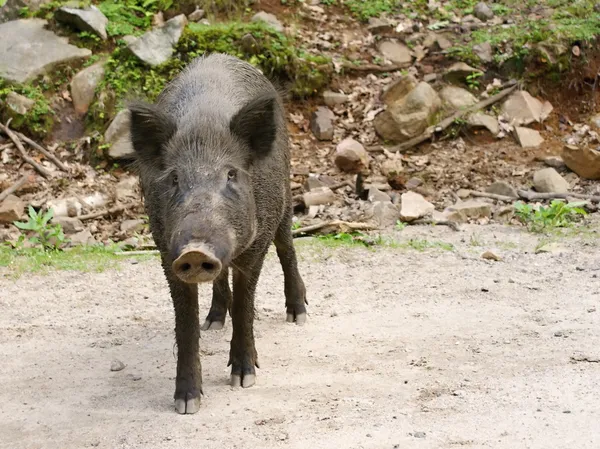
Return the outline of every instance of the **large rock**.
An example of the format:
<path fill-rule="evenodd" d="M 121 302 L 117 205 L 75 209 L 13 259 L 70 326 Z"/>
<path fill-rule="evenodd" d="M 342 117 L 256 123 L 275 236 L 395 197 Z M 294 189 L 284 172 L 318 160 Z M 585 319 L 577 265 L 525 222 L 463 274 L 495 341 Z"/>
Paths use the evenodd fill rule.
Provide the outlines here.
<path fill-rule="evenodd" d="M 373 204 L 373 217 L 375 221 L 380 228 L 390 227 L 395 225 L 399 218 L 399 213 L 398 206 L 389 201 L 378 201 Z"/>
<path fill-rule="evenodd" d="M 529 128 L 521 127 L 515 127 L 515 134 L 516 138 L 520 145 L 524 148 L 537 148 L 545 141 L 541 135 L 538 131 Z"/>
<path fill-rule="evenodd" d="M 477 98 L 467 90 L 460 87 L 452 86 L 446 86 L 441 90 L 439 94 L 443 102 L 453 110 L 461 110 L 473 105 L 477 102 Z"/>
<path fill-rule="evenodd" d="M 341 171 L 349 173 L 358 173 L 368 168 L 369 164 L 368 154 L 363 145 L 352 138 L 348 138 L 343 140 L 337 145 L 335 155 L 335 164 Z"/>
<path fill-rule="evenodd" d="M 132 158 L 134 151 L 131 140 L 130 127 L 130 110 L 123 110 L 118 113 L 109 126 L 104 137 L 106 143 L 110 144 L 108 155 L 112 158 L 116 159 L 127 158 Z"/>
<path fill-rule="evenodd" d="M 415 192 L 409 191 L 401 195 L 401 202 L 400 219 L 405 222 L 410 222 L 432 214 L 435 209 L 434 205 L 429 202 L 421 195 Z"/>
<path fill-rule="evenodd" d="M 470 200 L 469 201 L 461 202 L 447 208 L 444 212 L 445 215 L 448 220 L 460 223 L 468 222 L 469 219 L 482 219 L 491 217 L 492 209 L 490 204 L 482 201 Z"/>
<path fill-rule="evenodd" d="M 318 107 L 311 117 L 311 129 L 315 137 L 319 140 L 332 140 L 334 135 L 334 128 L 333 121 L 335 117 L 334 113 L 329 109 L 325 107 Z"/>
<path fill-rule="evenodd" d="M 539 100 L 533 97 L 526 91 L 516 91 L 505 101 L 502 107 L 502 112 L 510 123 L 515 126 L 523 125 L 527 125 L 534 122 L 543 122 L 549 115 L 553 109 L 552 105 L 548 102 L 543 103 Z"/>
<path fill-rule="evenodd" d="M 518 195 L 516 189 L 506 182 L 501 181 L 497 181 L 492 184 L 486 188 L 486 192 L 490 193 L 514 198 L 518 198 Z"/>
<path fill-rule="evenodd" d="M 569 183 L 553 168 L 546 168 L 537 171 L 534 173 L 533 180 L 534 187 L 537 192 L 544 193 L 567 193 L 569 189 Z"/>
<path fill-rule="evenodd" d="M 490 7 L 485 3 L 483 2 L 479 2 L 474 8 L 473 13 L 475 17 L 476 17 L 482 21 L 486 21 L 491 20 L 494 18 L 494 13 Z"/>
<path fill-rule="evenodd" d="M 156 66 L 167 62 L 174 53 L 174 47 L 178 42 L 187 23 L 187 18 L 183 13 L 167 21 L 164 25 L 147 32 L 143 35 L 129 44 L 128 47 L 133 54 L 145 63 L 151 66 Z"/>
<path fill-rule="evenodd" d="M 412 62 L 412 51 L 405 45 L 401 43 L 393 41 L 387 40 L 380 43 L 378 47 L 384 59 L 388 60 L 393 63 L 399 65 L 404 65 L 409 66 Z"/>
<path fill-rule="evenodd" d="M 483 127 L 487 129 L 495 136 L 499 135 L 500 130 L 500 126 L 497 118 L 486 114 L 481 112 L 477 112 L 472 114 L 467 118 L 467 122 L 469 126 L 476 127 Z"/>
<path fill-rule="evenodd" d="M 588 179 L 596 180 L 600 179 L 600 152 L 590 148 L 579 148 L 575 146 L 568 145 L 564 147 L 562 154 L 562 158 L 567 167 L 581 177 Z"/>
<path fill-rule="evenodd" d="M 14 83 L 25 83 L 40 75 L 52 70 L 57 65 L 89 57 L 92 52 L 87 49 L 82 49 L 69 44 L 66 38 L 58 37 L 52 32 L 44 28 L 48 21 L 38 19 L 23 19 L 0 24 L 0 78 Z"/>
<path fill-rule="evenodd" d="M 96 7 L 92 5 L 89 8 L 83 9 L 72 8 L 64 6 L 54 12 L 54 17 L 57 21 L 71 25 L 82 31 L 93 33 L 105 40 L 108 38 L 106 28 L 108 21 L 107 17 Z"/>
<path fill-rule="evenodd" d="M 0 205 L 0 223 L 4 223 L 6 224 L 11 223 L 20 219 L 24 212 L 25 204 L 21 199 L 14 195 L 10 195 L 4 199 Z"/>
<path fill-rule="evenodd" d="M 388 106 L 386 110 L 378 114 L 374 121 L 374 126 L 377 133 L 386 140 L 402 142 L 421 134 L 430 125 L 434 115 L 437 113 L 441 106 L 442 102 L 436 91 L 429 84 L 421 82 L 406 95 L 396 99 L 390 97 L 385 100 Z"/>
<path fill-rule="evenodd" d="M 252 17 L 251 22 L 262 22 L 266 23 L 279 32 L 284 32 L 284 27 L 280 21 L 279 21 L 275 15 L 262 11 L 257 13 Z"/>
<path fill-rule="evenodd" d="M 83 115 L 87 112 L 95 96 L 95 90 L 104 77 L 105 74 L 104 63 L 100 62 L 86 68 L 82 70 L 74 76 L 71 82 L 71 95 L 76 113 Z"/>
<path fill-rule="evenodd" d="M 406 75 L 401 77 L 384 89 L 381 95 L 382 100 L 388 107 L 400 101 L 405 97 L 413 90 L 415 89 L 419 82 L 413 75 Z"/>
<path fill-rule="evenodd" d="M 483 74 L 482 71 L 472 67 L 465 63 L 461 62 L 457 62 L 448 68 L 444 74 L 444 80 L 450 83 L 455 84 L 464 84 L 469 76 L 476 74 Z"/>

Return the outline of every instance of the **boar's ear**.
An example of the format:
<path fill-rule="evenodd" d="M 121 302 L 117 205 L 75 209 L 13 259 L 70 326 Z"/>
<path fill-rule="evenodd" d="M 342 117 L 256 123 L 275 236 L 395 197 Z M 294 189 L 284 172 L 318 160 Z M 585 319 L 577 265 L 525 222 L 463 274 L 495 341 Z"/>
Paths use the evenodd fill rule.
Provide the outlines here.
<path fill-rule="evenodd" d="M 153 105 L 138 101 L 130 103 L 128 106 L 131 116 L 131 122 L 130 127 L 132 144 L 136 154 L 141 160 L 152 161 L 159 157 L 165 144 L 169 141 L 176 129 L 176 125 L 172 119 Z"/>
<path fill-rule="evenodd" d="M 235 114 L 230 123 L 230 131 L 239 138 L 248 143 L 252 150 L 254 155 L 259 157 L 266 156 L 270 151 L 276 136 L 276 125 L 275 118 L 276 98 L 274 94 L 264 94 L 250 101 Z"/>

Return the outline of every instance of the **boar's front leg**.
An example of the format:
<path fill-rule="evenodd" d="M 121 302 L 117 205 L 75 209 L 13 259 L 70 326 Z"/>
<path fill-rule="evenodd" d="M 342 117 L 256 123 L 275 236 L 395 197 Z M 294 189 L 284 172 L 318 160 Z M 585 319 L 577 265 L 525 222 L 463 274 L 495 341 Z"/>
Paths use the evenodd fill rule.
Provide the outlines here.
<path fill-rule="evenodd" d="M 170 261 L 163 260 L 163 265 L 170 289 L 175 311 L 175 327 L 177 350 L 177 360 L 176 387 L 174 397 L 176 411 L 181 414 L 192 414 L 198 412 L 200 405 L 200 397 L 202 393 L 202 375 L 199 348 L 200 329 L 198 311 L 198 289 L 197 284 L 184 283 L 177 278 L 172 271 Z"/>
<path fill-rule="evenodd" d="M 211 308 L 201 329 L 202 331 L 211 330 L 219 330 L 223 328 L 227 312 L 230 311 L 232 299 L 232 294 L 229 283 L 229 269 L 224 269 L 219 276 L 213 283 L 213 288 Z"/>
<path fill-rule="evenodd" d="M 268 246 L 259 250 L 248 249 L 246 256 L 242 256 L 236 259 L 233 271 L 233 299 L 231 312 L 233 331 L 231 343 L 230 356 L 228 366 L 231 366 L 231 385 L 247 388 L 255 384 L 255 367 L 259 367 L 253 331 L 254 311 L 254 303 L 256 287 Z"/>

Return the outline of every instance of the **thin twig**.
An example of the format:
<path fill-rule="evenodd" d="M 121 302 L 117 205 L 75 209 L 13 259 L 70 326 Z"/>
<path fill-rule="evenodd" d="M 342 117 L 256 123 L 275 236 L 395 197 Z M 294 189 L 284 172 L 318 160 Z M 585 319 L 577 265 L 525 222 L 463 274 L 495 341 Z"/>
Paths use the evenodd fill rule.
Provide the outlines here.
<path fill-rule="evenodd" d="M 516 200 L 517 198 L 509 196 L 501 195 L 492 193 L 484 192 L 469 190 L 469 194 L 474 197 L 478 197 L 494 199 L 499 201 L 508 202 L 512 202 Z"/>
<path fill-rule="evenodd" d="M 0 194 L 0 202 L 1 202 L 10 195 L 17 191 L 19 189 L 24 185 L 30 180 L 31 174 L 29 171 L 27 174 L 26 174 L 22 177 L 14 184 L 2 192 Z"/>
<path fill-rule="evenodd" d="M 406 69 L 412 65 L 410 63 L 402 64 L 396 64 L 392 65 L 384 66 L 373 64 L 361 64 L 359 65 L 346 62 L 342 64 L 342 68 L 349 72 L 374 73 L 381 73 L 392 72 Z"/>
<path fill-rule="evenodd" d="M 350 230 L 350 231 L 365 230 L 371 230 L 378 229 L 378 227 L 372 224 L 367 223 L 349 222 L 342 221 L 338 220 L 323 222 L 301 228 L 292 230 L 292 235 L 295 236 L 302 234 L 314 232 L 328 227 L 335 227 L 339 228 L 342 232 Z"/>
<path fill-rule="evenodd" d="M 8 124 L 4 125 L 0 123 L 0 127 L 5 133 L 13 142 L 17 148 L 19 152 L 21 157 L 25 162 L 29 164 L 37 171 L 43 176 L 47 179 L 51 177 L 51 173 L 48 170 L 41 166 L 34 160 L 29 156 L 28 156 L 24 147 L 18 136 L 9 129 Z"/>
<path fill-rule="evenodd" d="M 93 219 L 110 215 L 121 213 L 125 210 L 125 206 L 117 206 L 110 209 L 96 212 L 83 215 L 76 217 L 80 220 L 86 220 Z"/>
<path fill-rule="evenodd" d="M 540 193 L 531 191 L 523 190 L 519 190 L 518 193 L 521 198 L 529 201 L 538 200 L 564 199 L 573 198 L 584 199 L 596 203 L 600 203 L 600 196 L 595 195 L 591 195 L 576 193 L 560 193 L 556 192 L 546 193 Z"/>
<path fill-rule="evenodd" d="M 457 112 L 442 121 L 438 124 L 427 128 L 424 133 L 405 142 L 388 149 L 391 152 L 403 152 L 431 138 L 436 132 L 440 132 L 444 130 L 454 123 L 458 119 L 468 114 L 485 108 L 501 100 L 510 94 L 518 87 L 515 83 L 512 86 L 505 89 L 499 93 L 489 98 L 479 102 L 472 106 L 463 110 Z"/>
<path fill-rule="evenodd" d="M 34 148 L 39 151 L 49 160 L 53 163 L 61 170 L 65 172 L 69 171 L 67 167 L 55 156 L 48 150 L 43 147 L 31 139 L 19 132 L 15 132 L 19 138 Z"/>

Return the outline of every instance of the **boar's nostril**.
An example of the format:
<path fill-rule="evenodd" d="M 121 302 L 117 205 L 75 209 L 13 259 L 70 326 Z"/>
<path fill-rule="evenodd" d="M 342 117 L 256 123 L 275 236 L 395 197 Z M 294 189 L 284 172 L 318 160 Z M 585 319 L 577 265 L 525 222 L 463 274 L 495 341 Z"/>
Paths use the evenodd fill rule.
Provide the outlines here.
<path fill-rule="evenodd" d="M 191 269 L 191 265 L 189 263 L 185 263 L 180 266 L 181 271 L 189 271 Z"/>
<path fill-rule="evenodd" d="M 207 271 L 211 271 L 214 270 L 215 266 L 213 263 L 204 262 L 203 264 L 202 262 L 202 268 Z"/>

